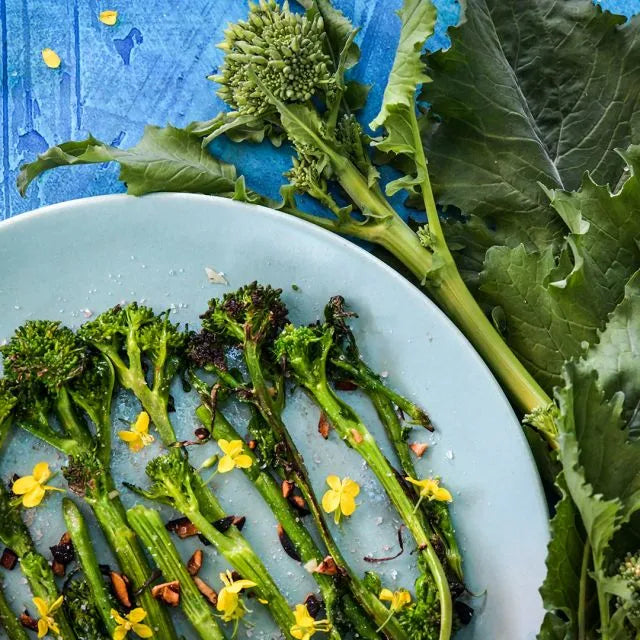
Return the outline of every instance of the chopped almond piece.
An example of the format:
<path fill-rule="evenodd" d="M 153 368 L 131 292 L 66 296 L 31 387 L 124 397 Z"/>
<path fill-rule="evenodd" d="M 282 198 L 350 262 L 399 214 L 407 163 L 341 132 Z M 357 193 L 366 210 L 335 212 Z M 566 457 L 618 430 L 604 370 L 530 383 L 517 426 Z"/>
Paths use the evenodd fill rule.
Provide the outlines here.
<path fill-rule="evenodd" d="M 428 444 L 424 443 L 411 443 L 409 446 L 410 448 L 418 458 L 422 457 L 428 448 Z"/>
<path fill-rule="evenodd" d="M 338 568 L 336 563 L 332 556 L 326 556 L 322 562 L 317 567 L 314 572 L 325 575 L 337 575 L 338 571 Z"/>
<path fill-rule="evenodd" d="M 200 592 L 207 600 L 210 604 L 214 606 L 217 604 L 218 596 L 217 592 L 208 585 L 200 578 L 196 575 L 193 579 L 196 586 Z"/>
<path fill-rule="evenodd" d="M 187 569 L 189 573 L 192 577 L 198 574 L 203 564 L 203 552 L 201 549 L 197 549 L 193 554 L 189 560 L 187 564 Z"/>
<path fill-rule="evenodd" d="M 289 498 L 292 494 L 295 488 L 295 487 L 294 483 L 290 482 L 291 481 L 284 480 L 281 486 L 282 494 L 284 498 Z"/>
<path fill-rule="evenodd" d="M 328 439 L 331 427 L 331 425 L 327 417 L 323 411 L 320 415 L 318 426 L 318 431 L 325 440 Z"/>
<path fill-rule="evenodd" d="M 363 440 L 363 437 L 359 431 L 355 429 L 351 429 L 351 434 L 356 444 L 360 444 Z"/>
<path fill-rule="evenodd" d="M 122 574 L 112 571 L 110 574 L 111 585 L 115 596 L 122 606 L 128 609 L 132 607 L 131 599 L 129 594 L 128 579 Z"/>
<path fill-rule="evenodd" d="M 173 581 L 153 586 L 151 590 L 151 593 L 154 598 L 161 601 L 170 606 L 174 607 L 178 606 L 180 599 L 180 581 Z"/>

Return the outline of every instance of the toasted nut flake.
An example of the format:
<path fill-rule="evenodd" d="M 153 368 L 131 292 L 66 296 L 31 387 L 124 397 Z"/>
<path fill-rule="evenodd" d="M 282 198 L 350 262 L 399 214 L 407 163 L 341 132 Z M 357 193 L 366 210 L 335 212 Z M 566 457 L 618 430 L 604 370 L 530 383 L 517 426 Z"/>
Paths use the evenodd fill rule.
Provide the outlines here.
<path fill-rule="evenodd" d="M 249 449 L 253 451 L 254 450 L 257 448 L 257 441 L 252 439 L 248 441 L 247 445 Z"/>
<path fill-rule="evenodd" d="M 317 567 L 314 572 L 324 575 L 337 575 L 338 571 L 338 568 L 336 563 L 332 556 L 326 556 L 322 562 Z"/>
<path fill-rule="evenodd" d="M 61 63 L 61 59 L 56 52 L 49 48 L 44 48 L 41 53 L 43 60 L 46 66 L 52 69 L 56 69 L 60 67 Z"/>
<path fill-rule="evenodd" d="M 129 583 L 128 578 L 122 574 L 112 571 L 110 575 L 111 584 L 115 596 L 122 606 L 128 609 L 132 607 L 131 599 L 129 594 L 128 583 Z"/>
<path fill-rule="evenodd" d="M 232 523 L 240 532 L 243 528 L 246 522 L 246 517 L 244 516 L 234 516 Z"/>
<path fill-rule="evenodd" d="M 351 429 L 351 434 L 355 443 L 359 444 L 363 441 L 363 437 L 361 433 L 357 430 L 355 429 Z"/>
<path fill-rule="evenodd" d="M 217 592 L 208 585 L 200 578 L 194 575 L 193 580 L 196 586 L 200 592 L 207 600 L 210 604 L 214 606 L 217 604 L 218 596 Z"/>
<path fill-rule="evenodd" d="M 411 443 L 409 446 L 410 448 L 418 458 L 422 457 L 428 448 L 428 444 L 424 443 Z"/>
<path fill-rule="evenodd" d="M 235 516 L 231 515 L 215 521 L 212 524 L 219 532 L 224 533 L 229 529 L 234 522 Z"/>
<path fill-rule="evenodd" d="M 49 548 L 55 561 L 65 566 L 73 561 L 75 555 L 71 538 L 67 531 L 65 532 L 60 539 L 59 543 Z"/>
<path fill-rule="evenodd" d="M 284 498 L 289 498 L 292 494 L 294 490 L 295 486 L 294 483 L 290 482 L 291 481 L 284 480 L 281 485 L 282 494 Z"/>
<path fill-rule="evenodd" d="M 17 563 L 18 557 L 16 553 L 12 550 L 8 548 L 5 548 L 0 559 L 0 565 L 4 568 L 8 570 L 13 570 Z"/>
<path fill-rule="evenodd" d="M 118 16 L 118 12 L 114 10 L 103 10 L 99 15 L 99 21 L 108 26 L 113 26 L 116 24 Z"/>
<path fill-rule="evenodd" d="M 19 621 L 23 627 L 34 631 L 38 631 L 38 621 L 32 617 L 26 612 L 21 613 L 19 617 Z"/>
<path fill-rule="evenodd" d="M 288 499 L 297 511 L 302 515 L 307 515 L 310 513 L 307 507 L 305 500 L 300 496 L 295 495 L 291 495 Z"/>
<path fill-rule="evenodd" d="M 350 380 L 340 380 L 335 383 L 336 389 L 344 391 L 353 391 L 358 389 L 356 383 Z"/>
<path fill-rule="evenodd" d="M 326 440 L 329 436 L 331 426 L 329 421 L 327 417 L 323 411 L 320 415 L 318 426 L 318 431 L 322 437 Z"/>
<path fill-rule="evenodd" d="M 200 427 L 195 430 L 195 434 L 196 438 L 200 441 L 205 441 L 209 439 L 211 435 L 208 429 L 207 429 L 203 427 Z"/>
<path fill-rule="evenodd" d="M 198 535 L 199 531 L 195 525 L 186 517 L 183 517 L 169 521 L 165 526 L 167 530 L 176 534 L 179 538 L 184 539 L 193 536 Z"/>
<path fill-rule="evenodd" d="M 53 573 L 58 577 L 64 577 L 66 572 L 66 565 L 55 560 L 51 563 L 51 568 Z"/>
<path fill-rule="evenodd" d="M 299 562 L 301 559 L 293 543 L 283 528 L 282 525 L 278 524 L 277 529 L 279 539 L 282 546 L 285 552 L 294 560 Z"/>
<path fill-rule="evenodd" d="M 201 568 L 203 564 L 203 552 L 201 549 L 197 549 L 193 554 L 189 560 L 187 564 L 187 569 L 189 573 L 192 577 L 197 575 Z"/>
<path fill-rule="evenodd" d="M 180 599 L 180 581 L 173 581 L 157 585 L 151 588 L 151 593 L 154 598 L 161 601 L 170 606 L 174 607 L 178 606 Z"/>

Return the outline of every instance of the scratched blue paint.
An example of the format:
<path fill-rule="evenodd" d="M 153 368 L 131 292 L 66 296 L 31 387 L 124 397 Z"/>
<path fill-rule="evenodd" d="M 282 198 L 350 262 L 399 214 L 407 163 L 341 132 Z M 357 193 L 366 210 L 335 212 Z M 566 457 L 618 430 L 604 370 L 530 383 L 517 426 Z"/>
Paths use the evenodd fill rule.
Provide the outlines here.
<path fill-rule="evenodd" d="M 117 146 L 131 146 L 140 138 L 145 123 L 183 125 L 192 120 L 208 119 L 223 107 L 207 77 L 222 61 L 222 53 L 214 47 L 220 40 L 226 23 L 245 16 L 246 4 L 240 0 L 191 0 L 187 3 L 157 0 L 0 0 L 0 52 L 2 59 L 0 126 L 1 131 L 0 220 L 43 205 L 80 197 L 122 191 L 115 166 L 81 167 L 50 173 L 33 185 L 23 200 L 14 186 L 19 166 L 52 145 L 68 140 L 84 138 L 88 133 Z M 398 36 L 398 21 L 390 18 L 392 10 L 399 6 L 402 0 L 339 0 L 335 2 L 361 29 L 362 62 L 356 71 L 359 79 L 374 85 L 365 121 L 376 111 Z M 219 142 L 215 150 L 238 165 L 253 187 L 275 195 L 289 161 L 288 149 L 275 150 L 267 145 L 250 149 Z M 447 46 L 446 28 L 457 21 L 458 9 L 453 0 L 438 0 L 439 20 L 431 48 Z M 640 11 L 640 0 L 602 0 L 603 7 L 629 15 Z M 39 53 L 47 46 L 57 51 L 63 60 L 60 69 L 50 70 L 43 63 Z M 98 21 L 101 9 L 119 10 L 119 22 L 111 28 Z"/>

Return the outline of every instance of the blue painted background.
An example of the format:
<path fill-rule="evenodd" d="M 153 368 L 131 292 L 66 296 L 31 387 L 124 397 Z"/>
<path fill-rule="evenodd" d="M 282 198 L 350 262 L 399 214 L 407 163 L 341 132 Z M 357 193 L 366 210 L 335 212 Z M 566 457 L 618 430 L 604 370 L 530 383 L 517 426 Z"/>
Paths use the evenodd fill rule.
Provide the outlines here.
<path fill-rule="evenodd" d="M 40 206 L 75 198 L 122 191 L 115 166 L 81 167 L 53 172 L 36 182 L 23 200 L 14 185 L 19 166 L 52 145 L 91 134 L 116 146 L 132 146 L 140 137 L 145 123 L 183 125 L 195 119 L 209 119 L 223 107 L 207 77 L 221 62 L 222 53 L 215 47 L 227 22 L 246 16 L 246 3 L 239 0 L 13 0 L 0 0 L 0 55 L 2 60 L 1 111 L 0 220 Z M 367 116 L 376 111 L 392 60 L 400 23 L 391 14 L 402 0 L 336 0 L 336 4 L 362 29 L 359 39 L 363 57 L 356 76 L 374 86 Z M 275 195 L 288 161 L 287 149 L 277 151 L 266 145 L 259 149 L 218 144 L 217 152 L 236 163 L 254 188 Z M 445 28 L 457 21 L 458 9 L 453 0 L 438 0 L 440 15 L 433 47 L 446 45 Z M 640 0 L 603 0 L 602 5 L 628 15 L 640 11 Z M 41 58 L 42 48 L 53 48 L 63 60 L 58 70 L 47 69 Z M 111 28 L 99 22 L 98 14 L 105 9 L 119 10 L 118 24 Z"/>

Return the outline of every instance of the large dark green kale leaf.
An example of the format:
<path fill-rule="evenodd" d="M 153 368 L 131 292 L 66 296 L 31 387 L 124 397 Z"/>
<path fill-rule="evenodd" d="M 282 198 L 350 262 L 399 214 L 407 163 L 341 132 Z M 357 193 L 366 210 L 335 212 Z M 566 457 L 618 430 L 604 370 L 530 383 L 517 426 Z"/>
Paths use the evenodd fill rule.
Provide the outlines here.
<path fill-rule="evenodd" d="M 551 245 L 539 251 L 528 249 L 522 244 L 513 248 L 505 246 L 491 248 L 486 255 L 484 270 L 480 275 L 480 292 L 485 303 L 503 308 L 506 319 L 506 338 L 510 346 L 537 379 L 549 392 L 561 381 L 563 363 L 582 354 L 585 343 L 592 344 L 598 342 L 598 332 L 604 329 L 608 316 L 622 299 L 626 282 L 640 267 L 640 147 L 632 146 L 624 155 L 627 160 L 629 177 L 617 193 L 612 194 L 607 186 L 597 185 L 590 176 L 585 176 L 580 191 L 569 193 L 559 191 L 549 192 L 551 204 L 568 231 L 564 244 L 556 253 Z"/>

